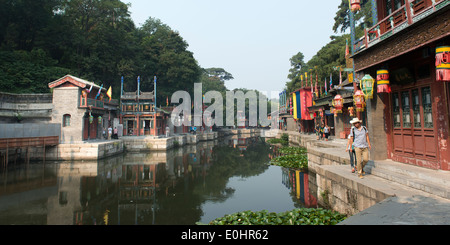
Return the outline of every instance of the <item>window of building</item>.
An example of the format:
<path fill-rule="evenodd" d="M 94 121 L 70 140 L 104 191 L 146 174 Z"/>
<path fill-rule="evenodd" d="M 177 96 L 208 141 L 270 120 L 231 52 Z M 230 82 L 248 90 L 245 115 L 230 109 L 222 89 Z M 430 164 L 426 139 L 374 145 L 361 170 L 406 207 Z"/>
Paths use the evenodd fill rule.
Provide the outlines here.
<path fill-rule="evenodd" d="M 66 113 L 63 117 L 63 127 L 67 127 L 71 125 L 70 124 L 71 115 L 67 114 Z"/>

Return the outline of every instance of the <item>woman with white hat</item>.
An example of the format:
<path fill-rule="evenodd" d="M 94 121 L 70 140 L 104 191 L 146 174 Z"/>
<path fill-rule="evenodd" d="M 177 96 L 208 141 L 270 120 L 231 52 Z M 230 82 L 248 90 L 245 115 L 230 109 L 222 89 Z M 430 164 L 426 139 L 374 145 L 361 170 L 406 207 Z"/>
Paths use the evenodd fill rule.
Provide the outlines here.
<path fill-rule="evenodd" d="M 355 148 L 357 169 L 359 178 L 363 178 L 363 174 L 365 174 L 363 170 L 369 159 L 369 149 L 371 149 L 371 145 L 370 143 L 368 131 L 366 127 L 361 125 L 362 121 L 358 118 L 354 118 L 349 122 L 354 126 L 350 133 L 350 146 L 352 143 Z"/>

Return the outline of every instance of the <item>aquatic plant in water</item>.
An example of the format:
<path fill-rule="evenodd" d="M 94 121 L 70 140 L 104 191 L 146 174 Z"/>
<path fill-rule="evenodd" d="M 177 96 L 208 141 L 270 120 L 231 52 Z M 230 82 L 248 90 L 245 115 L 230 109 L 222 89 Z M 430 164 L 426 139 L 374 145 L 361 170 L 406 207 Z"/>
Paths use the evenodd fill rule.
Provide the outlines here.
<path fill-rule="evenodd" d="M 271 164 L 274 165 L 288 168 L 295 169 L 306 170 L 308 167 L 308 161 L 306 148 L 300 147 L 283 147 L 278 150 L 282 155 L 275 158 L 271 160 Z"/>
<path fill-rule="evenodd" d="M 279 213 L 269 212 L 265 210 L 255 212 L 251 211 L 245 211 L 223 216 L 214 220 L 209 223 L 211 225 L 334 225 L 344 220 L 346 216 L 335 211 L 319 208 L 301 208 Z"/>

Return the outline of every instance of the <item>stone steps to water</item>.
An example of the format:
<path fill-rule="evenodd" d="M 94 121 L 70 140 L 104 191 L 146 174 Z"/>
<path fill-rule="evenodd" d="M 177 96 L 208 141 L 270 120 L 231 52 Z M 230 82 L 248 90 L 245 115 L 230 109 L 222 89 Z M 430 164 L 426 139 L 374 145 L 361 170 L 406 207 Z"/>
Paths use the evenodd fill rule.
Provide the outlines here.
<path fill-rule="evenodd" d="M 397 162 L 390 160 L 378 160 L 376 161 L 369 161 L 365 169 L 369 173 L 375 176 L 410 187 L 416 189 L 432 194 L 448 199 L 450 199 L 450 173 L 438 170 L 429 169 Z"/>

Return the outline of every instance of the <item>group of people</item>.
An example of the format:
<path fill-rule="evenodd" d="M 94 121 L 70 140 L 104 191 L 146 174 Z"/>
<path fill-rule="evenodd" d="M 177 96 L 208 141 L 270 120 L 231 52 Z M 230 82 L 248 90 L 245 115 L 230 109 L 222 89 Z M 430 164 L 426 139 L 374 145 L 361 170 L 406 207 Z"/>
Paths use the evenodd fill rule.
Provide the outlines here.
<path fill-rule="evenodd" d="M 330 135 L 330 131 L 331 129 L 326 123 L 323 127 L 319 124 L 317 124 L 315 128 L 316 136 L 317 136 L 317 140 L 322 140 L 320 139 L 325 138 L 326 141 L 328 141 Z"/>
<path fill-rule="evenodd" d="M 109 140 L 112 139 L 118 139 L 118 130 L 116 126 L 114 129 L 114 131 L 113 131 L 111 126 L 109 126 L 107 130 L 107 132 L 105 128 L 103 130 L 103 136 L 104 138 Z"/>

